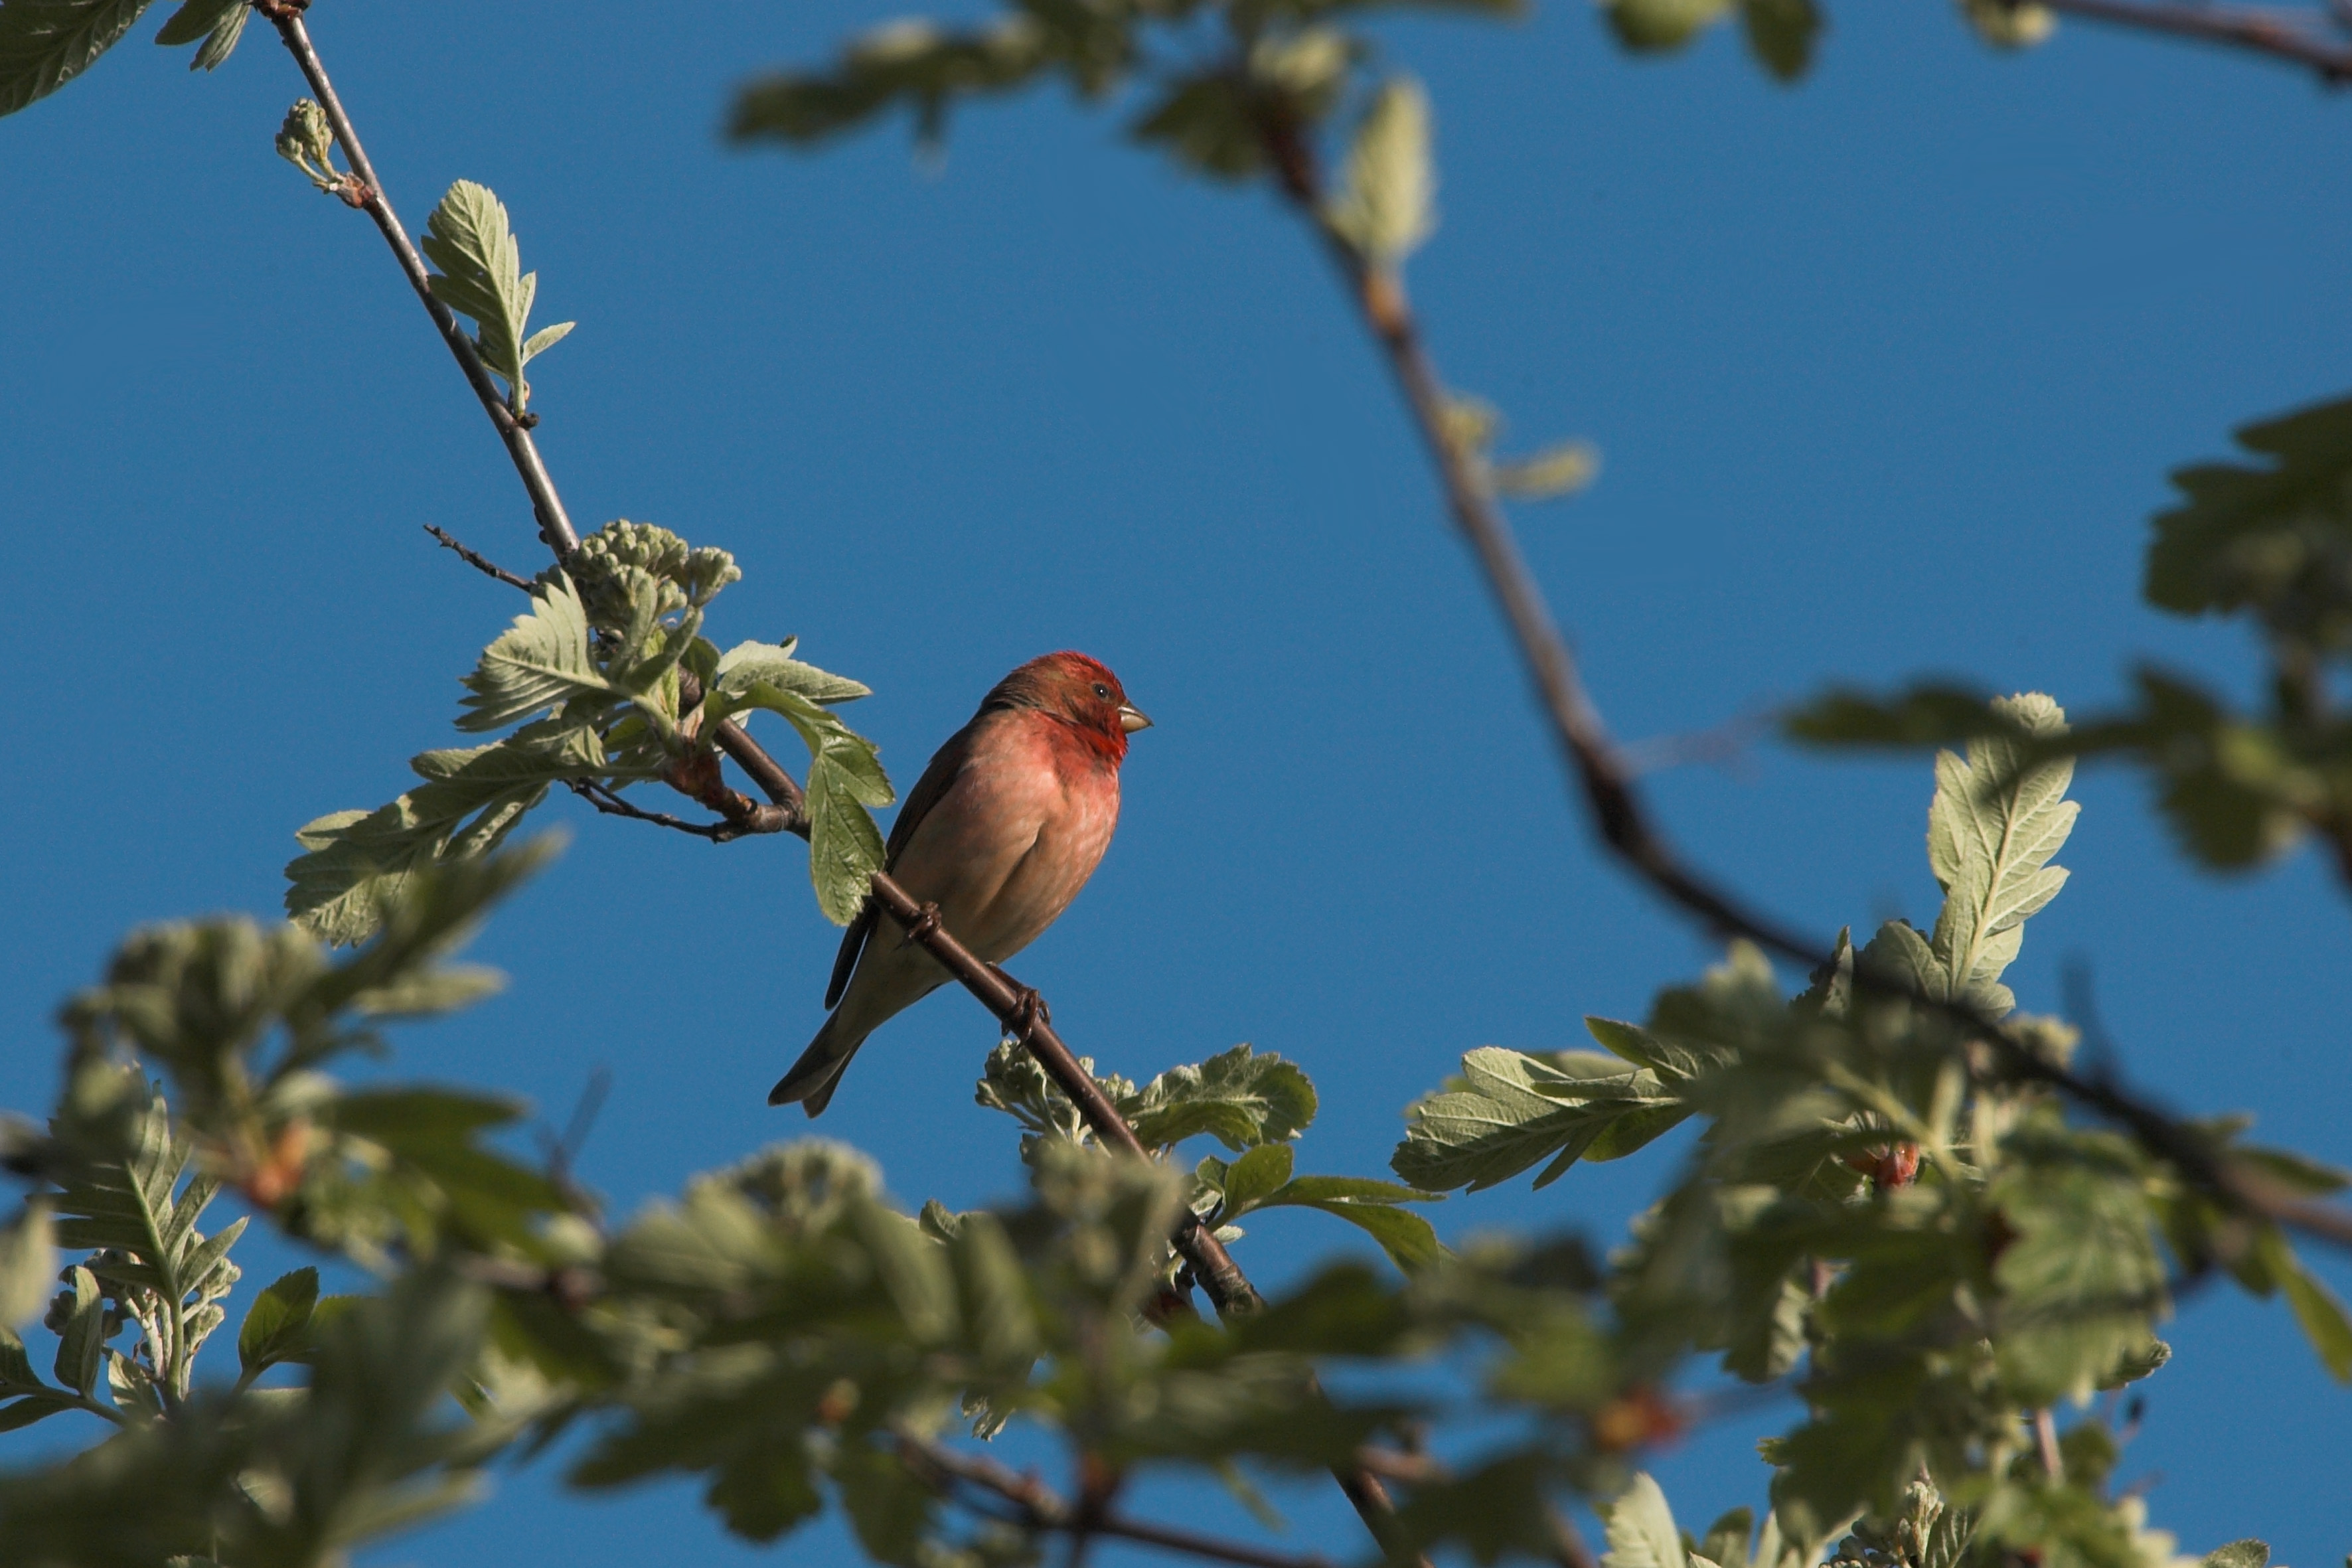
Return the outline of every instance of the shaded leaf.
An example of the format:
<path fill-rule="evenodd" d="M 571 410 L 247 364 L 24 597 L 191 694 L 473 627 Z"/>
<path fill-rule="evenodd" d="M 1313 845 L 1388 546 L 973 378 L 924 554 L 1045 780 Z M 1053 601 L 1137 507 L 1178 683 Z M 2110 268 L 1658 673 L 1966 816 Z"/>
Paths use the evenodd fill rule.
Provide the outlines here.
<path fill-rule="evenodd" d="M 54 91 L 92 64 L 132 26 L 152 0 L 9 0 L 0 5 L 0 115 L 9 114 Z"/>
<path fill-rule="evenodd" d="M 252 1374 L 278 1363 L 306 1353 L 310 1345 L 310 1323 L 320 1295 L 318 1269 L 307 1267 L 285 1274 L 264 1289 L 250 1306 L 240 1330 L 237 1347 L 242 1368 Z"/>

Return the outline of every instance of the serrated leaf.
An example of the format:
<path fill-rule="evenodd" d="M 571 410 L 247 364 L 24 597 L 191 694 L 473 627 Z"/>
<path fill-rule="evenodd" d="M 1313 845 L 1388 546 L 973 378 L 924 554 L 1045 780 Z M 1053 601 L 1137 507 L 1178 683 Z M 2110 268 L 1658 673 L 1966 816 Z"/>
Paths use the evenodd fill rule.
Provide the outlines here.
<path fill-rule="evenodd" d="M 1564 1053 L 1551 1060 L 1492 1046 L 1464 1056 L 1461 1086 L 1427 1097 L 1408 1109 L 1408 1135 L 1392 1154 L 1391 1170 L 1415 1188 L 1485 1190 L 1547 1159 L 1558 1158 L 1538 1180 L 1540 1186 L 1557 1179 L 1577 1158 L 1619 1158 L 1660 1135 L 1689 1113 L 1689 1107 L 1654 1073 L 1591 1053 Z"/>
<path fill-rule="evenodd" d="M 526 337 L 527 321 L 535 297 L 536 275 L 520 272 L 519 247 L 505 207 L 489 189 L 462 179 L 453 184 L 433 214 L 419 247 L 440 271 L 428 279 L 435 297 L 453 310 L 473 318 L 478 325 L 477 345 L 485 366 L 509 382 L 510 406 L 519 414 L 527 405 L 529 389 L 522 372 L 530 359 L 569 331 L 573 323 L 564 323 Z"/>
<path fill-rule="evenodd" d="M 304 1267 L 282 1276 L 261 1292 L 248 1310 L 239 1331 L 237 1345 L 241 1366 L 248 1375 L 307 1352 L 310 1345 L 310 1323 L 319 1298 L 319 1275 L 315 1267 Z"/>
<path fill-rule="evenodd" d="M 10 114 L 55 90 L 85 69 L 123 36 L 152 0 L 13 0 L 0 6 L 0 116 Z"/>
<path fill-rule="evenodd" d="M 551 325 L 532 333 L 522 346 L 522 357 L 525 363 L 570 334 L 577 323 L 567 321 Z"/>
<path fill-rule="evenodd" d="M 287 865 L 287 912 L 306 931 L 334 946 L 362 942 L 377 931 L 386 904 L 409 896 L 418 877 L 438 866 L 488 856 L 544 796 L 551 782 L 605 775 L 609 765 L 593 727 L 552 722 L 545 730 L 536 724 L 486 747 L 428 752 L 412 759 L 412 768 L 428 782 L 372 813 L 339 812 L 307 824 L 296 836 L 309 852 Z"/>
<path fill-rule="evenodd" d="M 1428 100 L 1420 84 L 1401 76 L 1381 84 L 1368 109 L 1353 140 L 1339 190 L 1328 207 L 1325 221 L 1371 267 L 1385 269 L 1396 267 L 1426 239 L 1433 226 L 1432 200 L 1434 180 L 1431 156 Z"/>
<path fill-rule="evenodd" d="M 475 672 L 464 679 L 469 692 L 457 722 L 459 730 L 479 731 L 499 729 L 578 698 L 616 698 L 625 694 L 597 668 L 591 649 L 591 628 L 586 610 L 568 575 L 558 572 L 552 581 L 534 585 L 534 608 L 515 618 L 510 627 L 486 649 Z"/>
<path fill-rule="evenodd" d="M 868 808 L 890 804 L 896 797 L 873 745 L 809 699 L 764 682 L 753 683 L 761 705 L 785 715 L 812 753 L 806 788 L 806 808 L 811 826 L 810 870 L 820 910 L 836 924 L 846 925 L 858 915 L 870 893 L 872 875 L 884 866 L 884 843 Z"/>
<path fill-rule="evenodd" d="M 869 696 L 870 689 L 856 681 L 829 673 L 793 658 L 790 646 L 747 641 L 731 647 L 719 658 L 715 673 L 715 689 L 730 696 L 747 696 L 762 683 L 824 706 Z"/>
<path fill-rule="evenodd" d="M 1256 1053 L 1246 1042 L 1194 1065 L 1179 1066 L 1160 1074 L 1139 1090 L 1113 1095 L 1123 1115 L 1147 1148 L 1170 1147 L 1197 1134 L 1213 1135 L 1230 1150 L 1240 1151 L 1294 1139 L 1312 1122 L 1318 1104 L 1312 1082 L 1301 1068 L 1275 1053 Z"/>
<path fill-rule="evenodd" d="M 1929 809 L 1928 848 L 1930 866 L 1947 898 L 1929 942 L 1937 961 L 1934 999 L 1974 1000 L 2000 1014 L 2012 1009 L 2015 999 L 1998 980 L 2018 951 L 2023 921 L 2044 907 L 2063 887 L 2068 872 L 2048 862 L 2066 841 L 2081 807 L 2063 796 L 2073 774 L 2072 758 L 2032 763 L 2018 742 L 1987 737 L 1969 742 L 1966 758 L 1947 751 L 1937 758 L 1937 786 Z M 1997 712 L 2038 738 L 2064 733 L 2064 710 L 2042 693 L 2027 693 L 1995 700 Z"/>

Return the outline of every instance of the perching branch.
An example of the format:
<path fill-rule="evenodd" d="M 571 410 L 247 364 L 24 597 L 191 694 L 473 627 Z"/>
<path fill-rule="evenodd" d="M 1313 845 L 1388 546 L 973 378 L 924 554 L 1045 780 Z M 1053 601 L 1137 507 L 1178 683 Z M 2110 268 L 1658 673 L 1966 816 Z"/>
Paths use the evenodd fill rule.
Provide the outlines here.
<path fill-rule="evenodd" d="M 1274 1552 L 1177 1528 L 1129 1519 L 1115 1512 L 1076 1509 L 1034 1477 L 1021 1475 L 991 1459 L 967 1454 L 907 1435 L 899 1439 L 901 1459 L 943 1497 L 961 1501 L 959 1489 L 967 1489 L 992 1501 L 1011 1504 L 1011 1521 L 1034 1531 L 1103 1536 L 1129 1540 L 1209 1561 L 1237 1564 L 1244 1568 L 1338 1568 L 1331 1560 L 1318 1555 Z M 1000 1519 L 1004 1515 L 990 1506 L 974 1510 Z"/>
<path fill-rule="evenodd" d="M 272 22 L 316 95 L 359 184 L 359 202 L 372 216 L 503 439 L 540 516 L 541 537 L 560 564 L 579 544 L 525 425 L 508 410 L 470 342 L 446 306 L 432 295 L 422 259 L 395 217 L 300 19 L 309 0 L 253 0 L 254 7 Z M 1141 1156 L 1146 1152 L 1131 1129 L 1049 1024 L 1041 997 L 972 953 L 940 923 L 935 908 L 919 904 L 884 872 L 872 878 L 873 895 L 898 922 L 1013 1033 L 1084 1113 L 1098 1139 Z M 771 800 L 764 808 L 727 789 L 713 766 L 709 778 L 667 780 L 729 818 L 724 825 L 698 825 L 636 808 L 605 789 L 579 790 L 602 813 L 635 818 L 711 838 L 781 831 L 810 837 L 803 789 L 787 770 L 731 720 L 718 727 L 712 739 Z M 1187 1210 L 1173 1242 L 1222 1315 L 1255 1310 L 1263 1300 L 1213 1233 Z M 1378 1542 L 1390 1546 L 1394 1506 L 1381 1480 L 1360 1467 L 1341 1466 L 1333 1476 Z M 1121 1532 L 1098 1524 L 1097 1531 L 1198 1552 L 1179 1532 L 1135 1524 Z M 488 563 L 436 529 L 434 536 L 479 569 L 528 592 L 529 583 Z M 1224 1560 L 1301 1568 L 1318 1561 L 1264 1554 Z"/>
<path fill-rule="evenodd" d="M 1835 963 L 1833 953 L 1744 905 L 1685 863 L 1654 825 L 1623 753 L 1612 741 L 1487 482 L 1467 451 L 1448 432 L 1445 394 L 1427 354 L 1401 280 L 1392 270 L 1370 265 L 1328 222 L 1313 149 L 1295 122 L 1269 119 L 1260 130 L 1282 192 L 1325 243 L 1373 340 L 1383 353 L 1437 471 L 1450 515 L 1472 546 L 1521 653 L 1599 836 L 1609 849 L 1663 898 L 1719 936 L 1744 938 L 1817 970 Z M 2263 1173 L 2219 1157 L 2206 1136 L 2125 1089 L 2111 1073 L 2084 1077 L 2048 1057 L 2009 1025 L 1969 1003 L 1929 998 L 1907 979 L 1857 965 L 1855 984 L 1944 1013 L 1986 1041 L 1995 1058 L 1995 1076 L 2042 1084 L 2132 1132 L 2139 1142 L 2230 1206 L 2338 1246 L 2352 1247 L 2352 1212 L 2302 1197 Z"/>
<path fill-rule="evenodd" d="M 2275 15 L 2200 5 L 2135 4 L 2128 0 L 2034 0 L 2047 10 L 2098 22 L 2248 50 L 2313 70 L 2326 86 L 2337 86 L 2352 79 L 2352 47 L 2320 37 Z"/>

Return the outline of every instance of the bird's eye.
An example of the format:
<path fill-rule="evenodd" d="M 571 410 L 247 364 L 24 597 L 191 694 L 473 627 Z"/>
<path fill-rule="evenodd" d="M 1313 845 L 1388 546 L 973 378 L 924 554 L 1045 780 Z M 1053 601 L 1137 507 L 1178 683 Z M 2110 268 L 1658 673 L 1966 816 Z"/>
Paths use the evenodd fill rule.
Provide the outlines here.
<path fill-rule="evenodd" d="M 1111 694 L 1108 686 L 1102 683 L 1096 683 L 1093 687 L 1093 692 L 1099 700 L 1109 700 Z"/>

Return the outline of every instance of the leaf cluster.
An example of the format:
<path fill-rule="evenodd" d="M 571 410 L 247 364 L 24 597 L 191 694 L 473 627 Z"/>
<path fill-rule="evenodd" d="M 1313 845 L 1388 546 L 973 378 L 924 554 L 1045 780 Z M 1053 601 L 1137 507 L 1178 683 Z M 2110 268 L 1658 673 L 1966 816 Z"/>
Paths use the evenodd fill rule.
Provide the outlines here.
<path fill-rule="evenodd" d="M 2033 693 L 1996 704 L 1997 730 L 1938 758 L 1927 844 L 1945 902 L 1930 930 L 1891 921 L 1859 952 L 1847 941 L 1801 995 L 1784 997 L 1762 955 L 1744 946 L 1697 984 L 1663 993 L 1644 1024 L 1587 1020 L 1604 1053 L 1479 1050 L 1464 1058 L 1462 1077 L 1412 1108 L 1393 1166 L 1404 1179 L 1432 1188 L 1486 1187 L 1540 1165 L 1539 1186 L 1584 1160 L 1623 1157 L 1688 1119 L 1702 1124 L 1680 1180 L 1637 1225 L 1609 1280 L 1627 1364 L 1664 1366 L 1689 1349 L 1717 1352 L 1727 1372 L 1755 1382 L 1794 1377 L 1807 1419 L 1770 1444 L 1773 1551 L 1794 1542 L 1803 1559 L 1859 1515 L 1865 1530 L 1894 1530 L 1922 1476 L 1949 1533 L 2052 1559 L 2115 1564 L 2153 1560 L 2135 1505 L 2105 1498 L 2087 1465 L 2044 1476 L 2023 1435 L 2031 1413 L 2150 1375 L 2167 1355 L 2157 1333 L 2179 1279 L 2222 1268 L 2259 1295 L 2284 1290 L 2328 1368 L 2344 1377 L 2348 1320 L 2272 1226 L 2223 1214 L 2178 1172 L 2126 1137 L 2069 1126 L 2046 1093 L 2000 1079 L 1970 1022 L 2015 1006 L 2000 975 L 2019 952 L 2023 923 L 2064 886 L 2053 859 L 2074 826 L 2062 712 Z M 1612 1520 L 1614 1568 L 1685 1563 L 1662 1499 L 1636 1488 Z M 2205 1130 L 2218 1156 L 2268 1168 L 2284 1155 L 2237 1149 L 2231 1122 Z M 2062 1058 L 2074 1034 L 2053 1021 L 2013 1025 Z M 2332 1190 L 2344 1177 L 2289 1160 L 2299 1190 Z M 1903 1561 L 1952 1560 L 1918 1534 Z"/>
<path fill-rule="evenodd" d="M 882 860 L 883 844 L 868 811 L 895 798 L 874 747 L 835 716 L 833 706 L 867 695 L 867 688 L 796 659 L 793 643 L 743 642 L 724 652 L 700 635 L 708 605 L 741 574 L 726 551 L 693 547 L 669 531 L 621 519 L 588 537 L 562 566 L 550 569 L 532 585 L 531 606 L 487 648 L 468 676 L 457 727 L 465 732 L 510 731 L 486 745 L 423 752 L 410 764 L 424 783 L 373 811 L 341 811 L 311 821 L 296 833 L 306 852 L 288 865 L 287 910 L 301 926 L 333 943 L 360 942 L 378 929 L 384 905 L 428 868 L 489 854 L 555 784 L 593 784 L 609 791 L 659 781 L 703 797 L 722 795 L 715 740 L 719 726 L 756 709 L 782 714 L 810 749 L 807 807 L 813 879 L 822 910 L 841 924 L 854 918 Z"/>

